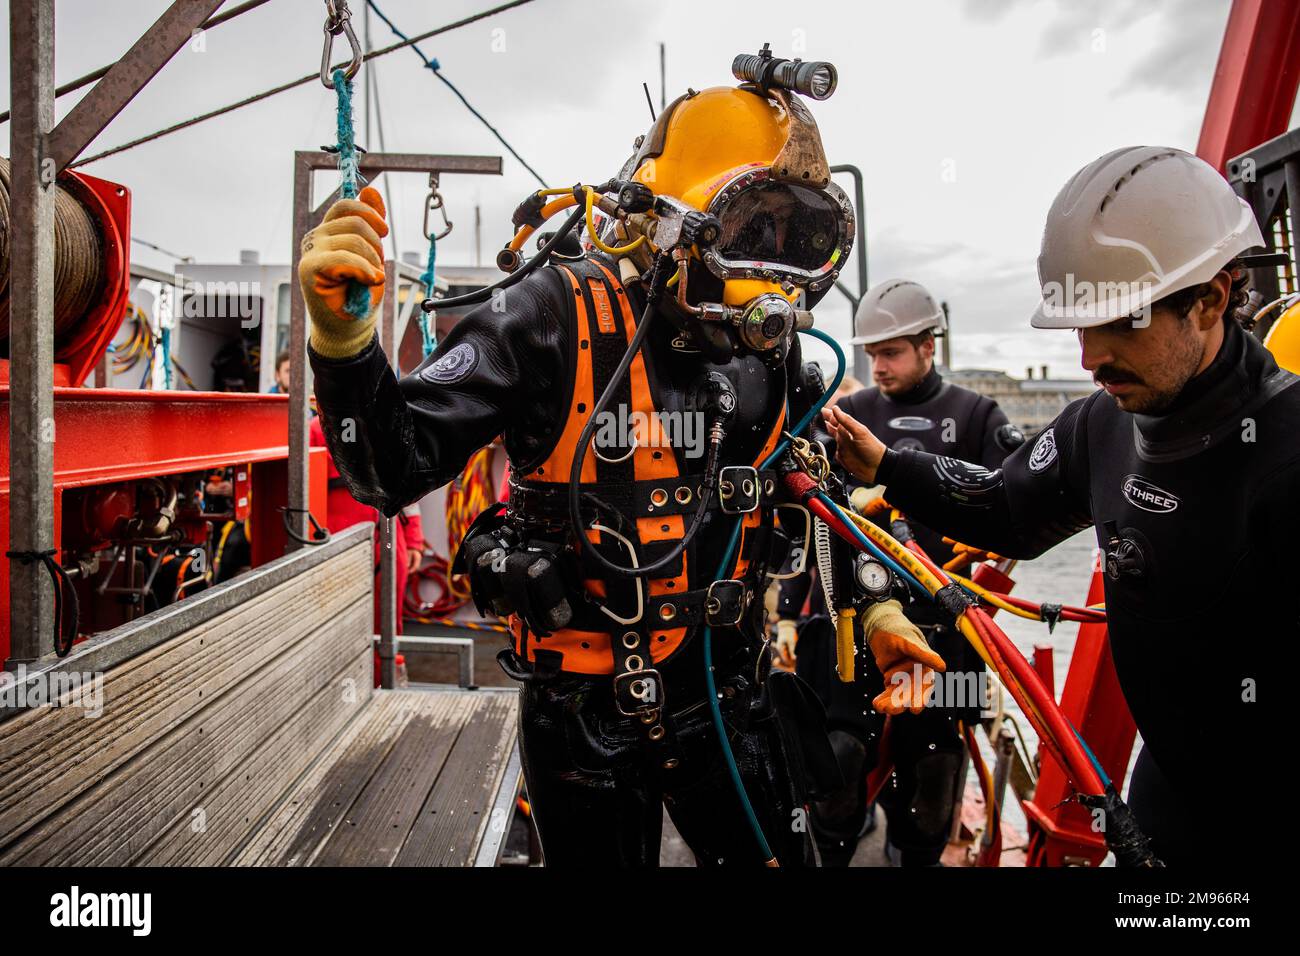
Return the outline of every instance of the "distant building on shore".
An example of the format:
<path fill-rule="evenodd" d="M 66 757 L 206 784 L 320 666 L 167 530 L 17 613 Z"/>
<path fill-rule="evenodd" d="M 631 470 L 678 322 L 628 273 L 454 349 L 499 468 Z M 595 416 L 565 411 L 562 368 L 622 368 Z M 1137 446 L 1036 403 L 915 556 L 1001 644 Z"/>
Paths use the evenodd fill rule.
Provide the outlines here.
<path fill-rule="evenodd" d="M 1000 370 L 988 369 L 976 369 L 940 370 L 947 380 L 994 399 L 1004 411 L 1010 421 L 1031 438 L 1049 424 L 1069 403 L 1094 391 L 1098 387 L 1089 379 L 1049 378 L 1049 366 L 1043 365 L 1037 378 L 1032 367 L 1026 368 L 1026 379 L 1017 379 Z"/>

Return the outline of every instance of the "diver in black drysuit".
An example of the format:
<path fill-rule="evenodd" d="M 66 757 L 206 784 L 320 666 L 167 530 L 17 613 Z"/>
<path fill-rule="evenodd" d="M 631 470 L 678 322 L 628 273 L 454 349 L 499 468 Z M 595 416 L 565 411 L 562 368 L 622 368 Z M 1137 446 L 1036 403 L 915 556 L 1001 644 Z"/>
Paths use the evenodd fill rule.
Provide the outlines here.
<path fill-rule="evenodd" d="M 389 515 L 457 476 L 472 453 L 502 433 L 516 476 L 545 460 L 568 415 L 575 342 L 571 292 L 553 264 L 530 275 L 498 300 L 481 305 L 460 320 L 424 364 L 398 381 L 375 337 L 356 358 L 338 362 L 309 351 L 323 428 L 334 459 L 353 496 Z M 660 668 L 677 764 L 666 770 L 638 720 L 618 714 L 609 676 L 536 673 L 508 651 L 502 665 L 519 681 L 521 752 L 547 866 L 657 866 L 664 805 L 701 866 L 763 863 L 726 769 L 705 693 L 703 648 L 697 632 Z M 838 782 L 817 701 L 795 681 L 768 680 L 761 636 L 762 601 L 755 601 L 739 628 L 714 628 L 716 679 L 736 761 L 763 830 L 782 866 L 814 865 L 816 859 L 807 826 L 799 823 L 808 779 Z M 792 416 L 801 416 L 818 396 L 806 387 L 796 338 L 782 367 L 770 368 L 750 354 L 707 364 L 695 350 L 681 350 L 678 330 L 661 314 L 644 347 L 652 388 L 668 407 L 685 408 L 704 368 L 719 371 L 737 384 L 738 405 L 724 444 L 726 461 L 753 456 L 789 395 Z M 711 579 L 736 519 L 711 510 L 688 552 L 690 563 Z M 766 566 L 765 537 L 755 537 L 750 546 L 758 581 Z M 624 283 L 636 316 L 646 303 L 639 281 Z M 513 495 L 511 520 L 526 524 L 533 505 L 516 506 Z M 704 458 L 680 457 L 685 473 L 700 473 Z M 702 271 L 691 284 L 709 292 L 711 277 Z M 559 258 L 576 269 L 581 262 Z"/>
<path fill-rule="evenodd" d="M 1188 382 L 1170 408 L 1159 416 L 1123 413 L 1103 390 L 1070 404 L 1033 444 L 1013 453 L 998 471 L 915 450 L 887 450 L 876 476 L 892 506 L 963 541 L 1013 557 L 1030 559 L 1091 524 L 1105 555 L 1105 593 L 1110 641 L 1116 673 L 1144 744 L 1133 773 L 1128 802 L 1159 858 L 1171 865 L 1218 863 L 1229 867 L 1262 857 L 1277 804 L 1267 799 L 1281 753 L 1267 744 L 1262 681 L 1270 642 L 1300 637 L 1300 617 L 1294 595 L 1300 530 L 1300 378 L 1279 368 L 1271 355 L 1235 322 L 1225 320 L 1225 341 L 1210 365 Z"/>
<path fill-rule="evenodd" d="M 867 820 L 866 776 L 877 764 L 885 716 L 873 710 L 870 701 L 884 689 L 883 677 L 869 655 L 861 655 L 853 684 L 841 683 L 835 671 L 835 638 L 819 587 L 813 598 L 813 615 L 800 629 L 795 671 L 813 687 L 826 707 L 831 740 L 847 785 L 812 806 L 813 827 L 824 865 L 848 865 Z M 896 769 L 878 798 L 888 815 L 887 839 L 903 866 L 936 865 L 947 842 L 953 812 L 962 795 L 956 781 L 965 747 L 955 723 L 978 721 L 980 706 L 928 707 L 919 714 L 904 713 L 892 720 L 889 749 Z M 839 399 L 838 406 L 864 424 L 891 448 L 941 452 L 996 468 L 1024 439 L 992 399 L 947 382 L 934 367 L 910 390 L 892 397 L 871 386 Z M 908 619 L 919 626 L 933 648 L 944 658 L 948 672 L 983 672 L 983 663 L 941 609 L 929 601 L 914 601 L 904 609 Z M 780 618 L 797 619 L 816 574 L 813 570 L 783 582 L 777 611 Z M 921 524 L 910 525 L 914 535 L 927 554 L 941 565 L 954 555 L 942 535 Z M 837 469 L 849 489 L 863 484 L 841 468 Z M 832 457 L 835 447 L 827 434 L 817 433 Z"/>

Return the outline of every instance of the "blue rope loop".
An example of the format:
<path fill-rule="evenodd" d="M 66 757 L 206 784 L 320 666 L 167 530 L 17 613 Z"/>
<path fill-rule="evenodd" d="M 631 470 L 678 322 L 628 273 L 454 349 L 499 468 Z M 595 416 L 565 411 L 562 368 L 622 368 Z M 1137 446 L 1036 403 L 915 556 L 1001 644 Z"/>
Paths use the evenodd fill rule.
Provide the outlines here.
<path fill-rule="evenodd" d="M 345 70 L 341 67 L 335 69 L 332 74 L 337 96 L 337 138 L 338 164 L 340 172 L 340 196 L 345 199 L 356 199 L 360 190 L 360 177 L 353 121 L 352 96 L 352 82 L 346 78 Z M 352 280 L 348 286 L 345 309 L 350 315 L 359 320 L 367 318 L 372 310 L 371 291 L 370 287 Z"/>
<path fill-rule="evenodd" d="M 436 329 L 429 313 L 420 310 L 419 324 L 422 340 L 423 356 L 427 358 L 437 347 Z M 420 280 L 424 285 L 426 290 L 426 297 L 432 298 L 434 294 L 436 270 L 436 236 L 431 233 L 429 237 L 430 243 L 426 271 L 421 275 Z"/>

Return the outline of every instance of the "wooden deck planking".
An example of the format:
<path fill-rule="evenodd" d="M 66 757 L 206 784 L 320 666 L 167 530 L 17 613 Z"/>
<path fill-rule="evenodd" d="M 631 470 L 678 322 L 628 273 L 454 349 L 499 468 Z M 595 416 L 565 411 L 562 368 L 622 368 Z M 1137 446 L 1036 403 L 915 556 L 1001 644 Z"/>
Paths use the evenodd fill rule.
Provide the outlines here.
<path fill-rule="evenodd" d="M 319 866 L 390 866 L 400 850 L 427 796 L 473 707 L 466 695 L 444 696 L 422 695 L 426 698 L 408 710 L 409 717 L 384 759 L 364 786 L 345 816 L 324 844 L 314 863 Z"/>
<path fill-rule="evenodd" d="M 477 708 L 462 732 L 420 811 L 420 815 L 395 862 L 396 866 L 465 866 L 474 860 L 484 833 L 489 826 L 506 827 L 508 819 L 493 820 L 490 811 L 516 737 L 517 696 L 509 693 L 486 693 L 477 696 Z"/>
<path fill-rule="evenodd" d="M 336 684 L 324 687 L 244 760 L 196 801 L 192 810 L 201 811 L 203 829 L 196 833 L 191 812 L 181 816 L 161 837 L 133 862 L 143 865 L 220 865 L 234 854 L 315 758 L 324 742 L 334 738 L 360 710 L 354 695 L 350 701 Z M 374 652 L 368 647 L 350 662 L 348 678 L 355 684 L 372 680 Z"/>
<path fill-rule="evenodd" d="M 376 696 L 365 712 L 356 718 L 333 745 L 313 765 L 261 828 L 253 835 L 231 864 L 246 866 L 305 866 L 311 864 L 324 841 L 343 818 L 369 779 L 387 755 L 392 743 L 408 718 L 399 695 L 384 693 Z"/>
<path fill-rule="evenodd" d="M 339 865 L 471 865 L 515 739 L 515 695 L 493 692 L 381 691 L 296 785 L 233 862 L 242 865 L 334 866 Z M 422 846 L 425 840 L 437 841 L 436 846 Z"/>
<path fill-rule="evenodd" d="M 129 760 L 102 785 L 90 789 L 25 834 L 0 856 L 0 865 L 126 865 L 133 861 L 182 814 L 188 815 L 204 793 L 242 764 L 265 739 L 277 732 L 322 688 L 356 676 L 351 665 L 368 647 L 368 615 L 372 614 L 370 601 L 364 597 L 334 620 L 323 640 L 301 640 L 269 667 L 262 669 Z M 365 682 L 352 688 L 357 710 L 366 702 L 368 686 Z"/>
<path fill-rule="evenodd" d="M 369 594 L 370 553 L 368 543 L 352 549 L 188 633 L 111 670 L 104 678 L 104 714 L 92 720 L 75 708 L 35 708 L 0 725 L 0 846 L 6 845 L 87 790 L 111 785 L 116 771 L 164 735 L 204 709 L 328 622 L 335 621 L 362 594 Z"/>

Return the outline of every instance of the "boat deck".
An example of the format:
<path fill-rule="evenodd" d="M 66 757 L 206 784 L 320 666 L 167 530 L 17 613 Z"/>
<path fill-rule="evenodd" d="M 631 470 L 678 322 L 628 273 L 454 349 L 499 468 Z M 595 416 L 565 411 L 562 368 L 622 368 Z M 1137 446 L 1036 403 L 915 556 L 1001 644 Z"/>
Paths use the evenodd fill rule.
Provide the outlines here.
<path fill-rule="evenodd" d="M 233 861 L 236 865 L 285 866 L 493 866 L 507 827 L 520 776 L 516 746 L 516 694 L 507 691 L 381 690 L 290 789 Z"/>

